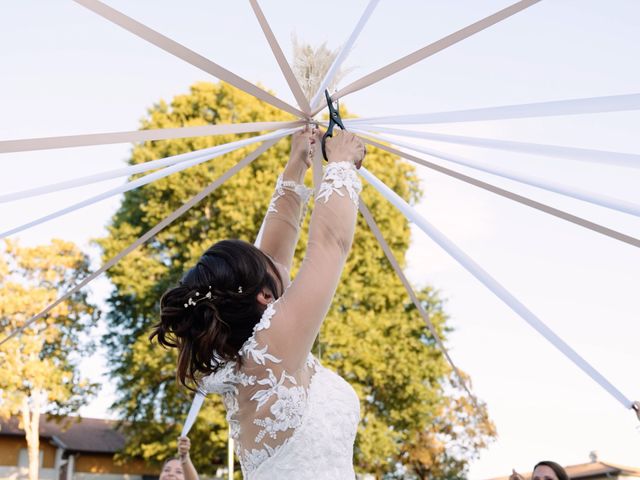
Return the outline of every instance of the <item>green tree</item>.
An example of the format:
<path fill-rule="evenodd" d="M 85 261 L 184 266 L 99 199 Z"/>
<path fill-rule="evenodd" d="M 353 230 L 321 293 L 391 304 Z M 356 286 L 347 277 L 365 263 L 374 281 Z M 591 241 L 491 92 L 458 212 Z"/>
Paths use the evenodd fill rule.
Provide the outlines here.
<path fill-rule="evenodd" d="M 29 462 L 29 480 L 37 480 L 39 467 L 39 421 L 41 413 L 65 415 L 76 411 L 90 399 L 98 386 L 81 377 L 79 364 L 83 357 L 92 353 L 95 345 L 85 333 L 99 317 L 99 311 L 88 302 L 86 293 L 79 292 L 57 306 L 47 316 L 28 327 L 19 335 L 0 346 L 0 417 L 18 416 L 26 437 Z M 4 242 L 0 259 L 0 329 L 6 333 L 22 326 L 30 318 L 88 274 L 88 258 L 73 243 L 54 239 L 50 245 L 23 248 L 16 242 Z"/>
<path fill-rule="evenodd" d="M 432 465 L 441 465 L 448 475 L 462 474 L 467 462 L 492 434 L 491 424 L 470 408 L 458 416 L 444 416 L 460 392 L 450 380 L 451 372 L 397 278 L 364 220 L 360 218 L 353 249 L 331 310 L 321 332 L 318 348 L 324 363 L 344 376 L 355 388 L 362 402 L 362 420 L 356 447 L 357 469 L 381 475 L 404 468 L 405 474 L 424 477 L 420 471 L 427 456 Z M 162 350 L 148 342 L 149 327 L 157 320 L 159 296 L 191 266 L 208 246 L 225 237 L 254 241 L 268 205 L 277 175 L 287 160 L 289 141 L 284 139 L 148 243 L 111 269 L 109 275 L 115 287 L 110 299 L 109 334 L 105 339 L 119 396 L 114 406 L 127 422 L 130 436 L 126 454 L 159 461 L 175 452 L 176 440 L 192 396 L 175 385 L 175 352 Z M 112 219 L 108 236 L 99 241 L 106 259 L 114 255 L 249 152 L 247 148 L 184 171 L 125 194 L 122 205 Z M 291 117 L 225 84 L 196 83 L 188 94 L 175 96 L 170 106 L 162 102 L 151 108 L 142 123 L 143 129 L 237 122 L 283 120 Z M 224 464 L 228 428 L 219 398 L 208 399 L 192 432 L 192 457 L 204 473 L 213 471 L 213 464 Z M 366 166 L 406 199 L 415 203 L 421 193 L 414 168 L 398 158 L 375 149 L 368 154 Z M 367 185 L 361 196 L 374 213 L 388 241 L 401 263 L 410 241 L 410 232 L 407 220 Z M 129 163 L 134 164 L 247 137 L 249 135 L 206 137 L 150 142 L 134 148 Z M 444 335 L 446 318 L 437 295 L 429 287 L 421 293 L 433 321 Z M 454 464 L 423 442 L 428 434 L 454 447 L 466 441 L 467 449 L 447 449 L 448 455 L 460 461 Z M 296 254 L 297 265 L 301 261 L 307 239 L 306 222 Z M 447 429 L 454 429 L 458 438 L 447 437 Z M 452 418 L 456 425 L 443 425 Z"/>

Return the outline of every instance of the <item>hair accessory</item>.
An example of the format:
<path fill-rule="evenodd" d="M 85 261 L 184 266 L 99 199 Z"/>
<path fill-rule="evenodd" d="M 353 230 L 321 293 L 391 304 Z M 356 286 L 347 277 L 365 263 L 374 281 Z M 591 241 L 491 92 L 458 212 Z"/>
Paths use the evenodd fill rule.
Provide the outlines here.
<path fill-rule="evenodd" d="M 239 286 L 238 289 L 238 293 L 241 293 L 239 294 L 243 293 L 243 291 L 242 286 Z"/>
<path fill-rule="evenodd" d="M 188 308 L 190 306 L 194 306 L 198 303 L 204 300 L 211 299 L 212 297 L 211 286 L 208 287 L 209 291 L 201 298 L 198 298 L 194 300 L 194 297 L 189 297 L 188 302 L 184 304 L 184 308 Z M 199 297 L 201 295 L 200 294 L 197 290 L 194 295 L 195 297 Z"/>

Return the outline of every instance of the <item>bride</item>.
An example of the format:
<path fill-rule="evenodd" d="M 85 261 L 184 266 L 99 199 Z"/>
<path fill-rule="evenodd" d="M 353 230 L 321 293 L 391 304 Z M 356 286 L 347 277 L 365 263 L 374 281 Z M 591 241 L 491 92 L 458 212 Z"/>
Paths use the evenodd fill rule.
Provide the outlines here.
<path fill-rule="evenodd" d="M 227 418 L 245 479 L 353 479 L 353 445 L 359 420 L 359 400 L 350 385 L 335 373 L 323 367 L 311 354 L 312 346 L 331 303 L 353 239 L 361 183 L 356 172 L 365 156 L 364 144 L 351 133 L 339 132 L 326 142 L 328 164 L 315 200 L 306 254 L 296 278 L 290 283 L 289 272 L 302 221 L 311 192 L 302 182 L 320 139 L 319 130 L 307 128 L 293 136 L 290 158 L 276 185 L 264 222 L 262 235 L 257 247 L 239 240 L 222 240 L 206 250 L 195 266 L 186 272 L 178 286 L 167 291 L 162 297 L 160 318 L 151 335 L 163 346 L 178 349 L 177 378 L 186 387 L 194 385 L 208 393 L 221 394 L 227 411 Z"/>

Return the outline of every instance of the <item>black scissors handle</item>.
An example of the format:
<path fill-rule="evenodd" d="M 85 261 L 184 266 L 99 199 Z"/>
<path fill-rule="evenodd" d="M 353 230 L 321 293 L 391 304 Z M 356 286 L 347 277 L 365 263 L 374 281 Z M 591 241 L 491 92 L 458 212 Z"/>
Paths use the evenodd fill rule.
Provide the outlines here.
<path fill-rule="evenodd" d="M 325 89 L 325 95 L 329 112 L 329 124 L 327 129 L 325 133 L 322 138 L 321 145 L 324 159 L 328 161 L 325 147 L 326 139 L 333 136 L 333 130 L 336 125 L 345 131 L 345 127 L 340 116 L 339 109 L 339 105 L 334 106 L 333 102 L 329 93 L 327 89 Z"/>

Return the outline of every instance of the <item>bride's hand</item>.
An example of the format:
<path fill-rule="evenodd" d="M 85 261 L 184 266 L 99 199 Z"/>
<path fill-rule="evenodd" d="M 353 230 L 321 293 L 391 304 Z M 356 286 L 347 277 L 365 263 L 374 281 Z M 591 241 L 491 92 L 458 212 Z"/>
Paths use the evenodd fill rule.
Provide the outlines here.
<path fill-rule="evenodd" d="M 306 125 L 305 128 L 293 134 L 292 139 L 290 157 L 285 170 L 288 175 L 292 179 L 299 182 L 303 179 L 307 169 L 311 166 L 313 157 L 317 152 L 320 147 L 320 140 L 321 138 L 319 129 L 315 126 Z"/>
<path fill-rule="evenodd" d="M 293 134 L 290 157 L 290 163 L 297 163 L 304 164 L 307 169 L 311 166 L 312 153 L 315 153 L 316 147 L 319 146 L 320 139 L 319 130 L 315 125 L 307 125 L 301 130 Z"/>
<path fill-rule="evenodd" d="M 336 162 L 345 161 L 353 163 L 359 170 L 366 155 L 366 148 L 362 140 L 352 133 L 344 131 L 336 131 L 333 137 L 327 139 L 325 146 L 329 162 Z"/>

